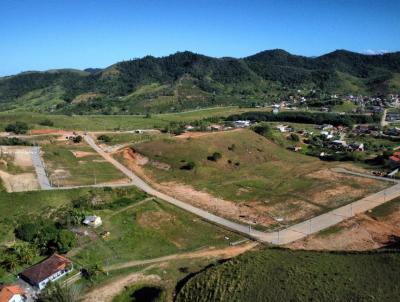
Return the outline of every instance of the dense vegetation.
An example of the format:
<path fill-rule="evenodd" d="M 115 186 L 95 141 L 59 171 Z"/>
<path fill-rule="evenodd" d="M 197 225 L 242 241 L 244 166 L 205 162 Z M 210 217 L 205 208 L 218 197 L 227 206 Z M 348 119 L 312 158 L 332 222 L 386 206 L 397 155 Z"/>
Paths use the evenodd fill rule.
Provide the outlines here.
<path fill-rule="evenodd" d="M 311 124 L 331 124 L 335 126 L 341 125 L 344 126 L 351 126 L 354 124 L 359 124 L 372 123 L 380 120 L 380 117 L 378 115 L 374 116 L 351 114 L 342 115 L 334 113 L 306 112 L 293 112 L 283 112 L 276 114 L 269 112 L 248 112 L 229 116 L 226 120 L 232 121 L 245 119 L 254 122 L 258 122 L 267 121 L 274 122 L 276 121 L 289 122 Z"/>
<path fill-rule="evenodd" d="M 176 111 L 183 109 L 232 104 L 250 106 L 276 101 L 277 98 L 287 98 L 300 91 L 311 102 L 322 104 L 331 102 L 330 93 L 357 93 L 377 95 L 392 93 L 397 93 L 400 86 L 400 53 L 370 56 L 344 51 L 336 51 L 319 57 L 313 58 L 292 55 L 282 50 L 271 50 L 241 59 L 227 58 L 214 58 L 189 52 L 180 52 L 163 58 L 147 57 L 118 63 L 103 70 L 78 71 L 74 70 L 58 70 L 46 72 L 28 72 L 0 79 L 0 110 L 30 110 L 81 114 L 90 113 L 117 114 Z"/>
<path fill-rule="evenodd" d="M 201 301 L 295 301 L 396 301 L 400 292 L 400 286 L 392 282 L 400 277 L 400 254 L 396 252 L 346 253 L 329 253 L 275 249 L 266 249 L 260 251 L 248 253 L 203 271 L 188 281 L 178 293 L 175 301 L 180 302 L 189 301 L 193 302 Z"/>

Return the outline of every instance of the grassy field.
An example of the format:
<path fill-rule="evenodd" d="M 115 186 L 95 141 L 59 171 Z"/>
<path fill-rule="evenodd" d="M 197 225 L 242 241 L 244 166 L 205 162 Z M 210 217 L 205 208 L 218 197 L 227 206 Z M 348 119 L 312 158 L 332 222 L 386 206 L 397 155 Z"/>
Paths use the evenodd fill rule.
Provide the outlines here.
<path fill-rule="evenodd" d="M 54 186 L 88 185 L 104 183 L 109 183 L 122 180 L 128 181 L 122 173 L 109 163 L 107 162 L 91 148 L 84 143 L 76 144 L 63 141 L 58 141 L 51 144 L 45 144 L 42 146 L 43 156 L 47 171 L 49 172 L 49 178 Z"/>
<path fill-rule="evenodd" d="M 399 252 L 363 253 L 354 254 L 348 253 L 328 253 L 274 249 L 266 249 L 255 252 L 250 252 L 215 267 L 208 269 L 189 280 L 179 292 L 176 301 L 180 302 L 213 301 L 255 301 L 393 301 L 397 300 L 400 293 L 400 286 L 393 281 L 400 279 L 400 256 Z"/>
<path fill-rule="evenodd" d="M 141 142 L 150 141 L 156 139 L 163 138 L 161 137 L 166 137 L 168 136 L 163 134 L 157 133 L 113 133 L 111 134 L 105 134 L 112 140 L 108 141 L 104 142 L 105 141 L 98 140 L 99 143 L 103 143 L 107 145 L 112 145 L 125 144 L 129 143 L 133 144 Z M 102 134 L 100 134 L 96 136 L 98 137 Z"/>
<path fill-rule="evenodd" d="M 227 246 L 230 242 L 240 240 L 240 236 L 214 226 L 190 214 L 161 201 L 148 200 L 140 204 L 116 211 L 106 210 L 96 211 L 96 214 L 101 216 L 103 220 L 103 226 L 95 230 L 97 235 L 106 230 L 110 232 L 110 236 L 104 240 L 99 236 L 94 240 L 87 240 L 77 254 L 71 258 L 84 265 L 93 264 L 99 264 L 104 266 L 134 260 L 148 259 L 176 253 L 185 252 L 210 246 L 218 247 Z"/>
<path fill-rule="evenodd" d="M 312 157 L 305 156 L 285 149 L 260 136 L 249 130 L 242 130 L 213 134 L 209 134 L 194 138 L 173 138 L 153 141 L 139 144 L 134 147 L 138 152 L 150 158 L 151 162 L 145 166 L 145 171 L 159 182 L 180 182 L 190 185 L 199 190 L 206 191 L 217 197 L 236 202 L 258 202 L 257 207 L 267 209 L 269 214 L 278 217 L 284 217 L 289 221 L 294 221 L 323 212 L 385 187 L 385 184 L 360 178 L 347 177 L 328 171 L 337 164 L 324 162 Z M 215 161 L 208 158 L 215 152 L 220 154 L 221 158 Z M 190 171 L 181 168 L 191 162 L 194 163 L 194 168 Z M 166 164 L 170 167 L 168 170 L 160 168 L 155 162 Z"/>
<path fill-rule="evenodd" d="M 159 128 L 165 126 L 171 121 L 180 122 L 192 121 L 210 117 L 228 116 L 228 115 L 250 111 L 270 110 L 270 108 L 241 108 L 233 106 L 231 107 L 221 107 L 188 111 L 179 113 L 163 114 L 155 114 L 148 118 L 138 115 L 109 115 L 77 116 L 55 115 L 34 113 L 14 112 L 4 112 L 0 113 L 0 129 L 4 129 L 5 126 L 16 121 L 25 121 L 32 129 L 41 129 L 47 128 L 39 124 L 45 120 L 50 120 L 55 124 L 50 128 L 69 130 L 88 130 L 95 131 L 120 129 L 125 130 Z"/>

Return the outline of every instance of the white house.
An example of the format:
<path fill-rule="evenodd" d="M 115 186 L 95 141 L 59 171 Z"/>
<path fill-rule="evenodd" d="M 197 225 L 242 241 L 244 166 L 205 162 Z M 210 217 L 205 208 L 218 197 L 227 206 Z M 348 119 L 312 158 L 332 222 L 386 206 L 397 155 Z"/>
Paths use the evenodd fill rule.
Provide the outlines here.
<path fill-rule="evenodd" d="M 280 125 L 276 126 L 276 128 L 277 129 L 281 132 L 289 132 L 289 130 L 288 125 Z"/>
<path fill-rule="evenodd" d="M 236 121 L 233 123 L 236 128 L 242 128 L 249 127 L 250 125 L 250 121 L 248 120 L 239 120 L 237 121 Z"/>
<path fill-rule="evenodd" d="M 55 281 L 59 279 L 67 274 L 72 271 L 73 267 L 72 262 L 68 259 L 62 256 L 57 254 L 53 254 L 52 256 L 20 273 L 20 277 L 33 286 L 41 290 L 46 287 L 49 282 Z"/>
<path fill-rule="evenodd" d="M 25 292 L 20 286 L 16 285 L 10 285 L 8 286 L 4 285 L 0 285 L 0 302 L 23 302 L 27 301 L 26 293 Z"/>
<path fill-rule="evenodd" d="M 90 226 L 95 228 L 102 225 L 102 221 L 101 217 L 94 215 L 90 216 L 86 216 L 84 220 L 83 219 L 83 224 Z"/>

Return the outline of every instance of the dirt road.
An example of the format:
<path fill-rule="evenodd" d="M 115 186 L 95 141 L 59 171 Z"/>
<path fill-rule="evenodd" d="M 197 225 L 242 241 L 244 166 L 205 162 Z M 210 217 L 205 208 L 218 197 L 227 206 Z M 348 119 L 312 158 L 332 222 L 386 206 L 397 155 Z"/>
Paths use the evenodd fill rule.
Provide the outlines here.
<path fill-rule="evenodd" d="M 87 143 L 103 157 L 131 179 L 133 184 L 152 196 L 159 198 L 176 206 L 203 218 L 209 221 L 246 235 L 247 236 L 260 241 L 280 245 L 287 244 L 330 227 L 355 215 L 376 207 L 390 200 L 400 196 L 400 186 L 399 182 L 394 180 L 380 177 L 371 176 L 345 170 L 346 169 L 337 170 L 337 172 L 353 174 L 354 175 L 387 181 L 397 183 L 393 186 L 352 203 L 307 220 L 279 231 L 268 233 L 256 230 L 252 230 L 250 226 L 243 225 L 215 215 L 174 198 L 154 189 L 130 170 L 101 149 L 89 135 L 84 136 Z"/>
<path fill-rule="evenodd" d="M 174 260 L 183 259 L 206 258 L 212 258 L 217 257 L 221 259 L 225 259 L 232 258 L 252 249 L 258 245 L 258 243 L 252 241 L 247 243 L 235 246 L 231 246 L 226 248 L 220 249 L 210 249 L 180 254 L 175 254 L 157 258 L 145 260 L 132 261 L 120 264 L 114 265 L 109 266 L 105 268 L 108 271 L 110 271 L 137 266 L 157 263 Z"/>

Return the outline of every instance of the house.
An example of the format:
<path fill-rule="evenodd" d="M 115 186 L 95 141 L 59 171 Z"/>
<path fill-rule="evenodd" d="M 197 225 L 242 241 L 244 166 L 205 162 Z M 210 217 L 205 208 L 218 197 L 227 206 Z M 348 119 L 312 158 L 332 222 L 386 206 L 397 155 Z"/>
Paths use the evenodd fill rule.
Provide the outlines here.
<path fill-rule="evenodd" d="M 233 123 L 236 128 L 242 128 L 249 127 L 250 125 L 250 121 L 248 120 L 240 120 L 233 122 Z"/>
<path fill-rule="evenodd" d="M 284 132 L 289 132 L 289 126 L 287 125 L 280 125 L 276 126 L 276 128 L 277 129 L 281 132 L 283 133 Z"/>
<path fill-rule="evenodd" d="M 352 151 L 364 151 L 364 144 L 362 143 L 353 143 L 349 145 L 349 149 Z"/>
<path fill-rule="evenodd" d="M 320 129 L 325 131 L 328 130 L 332 129 L 333 127 L 333 125 L 328 124 L 324 124 L 318 127 L 320 128 Z"/>
<path fill-rule="evenodd" d="M 212 131 L 219 131 L 223 130 L 223 126 L 217 124 L 214 124 L 210 125 L 208 128 L 207 126 L 207 130 Z"/>
<path fill-rule="evenodd" d="M 391 156 L 390 158 L 389 156 L 389 161 L 391 166 L 395 167 L 400 166 L 400 158 L 396 156 Z"/>
<path fill-rule="evenodd" d="M 0 302 L 23 302 L 27 301 L 27 297 L 25 292 L 20 286 L 16 285 L 10 285 L 8 286 L 4 285 L 0 285 Z"/>
<path fill-rule="evenodd" d="M 83 224 L 90 226 L 95 228 L 102 225 L 102 221 L 101 217 L 94 215 L 90 215 L 92 216 L 86 216 L 84 220 L 83 219 Z"/>
<path fill-rule="evenodd" d="M 330 139 L 333 138 L 333 135 L 327 131 L 321 131 L 320 133 L 322 137 L 323 135 L 326 139 Z"/>
<path fill-rule="evenodd" d="M 72 262 L 68 259 L 62 256 L 57 254 L 53 254 L 53 255 L 41 262 L 31 267 L 19 274 L 21 278 L 33 286 L 38 288 L 40 290 L 46 287 L 47 284 L 60 278 L 72 271 L 73 267 Z"/>
<path fill-rule="evenodd" d="M 332 145 L 336 147 L 347 147 L 347 145 L 346 141 L 340 140 L 335 140 L 331 142 Z"/>

